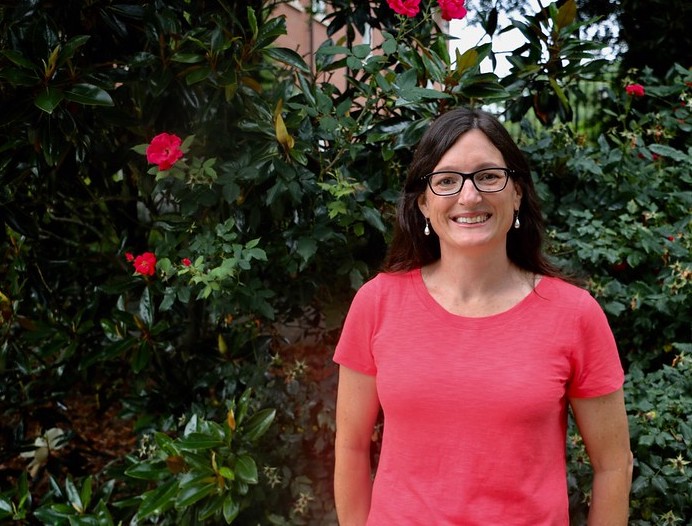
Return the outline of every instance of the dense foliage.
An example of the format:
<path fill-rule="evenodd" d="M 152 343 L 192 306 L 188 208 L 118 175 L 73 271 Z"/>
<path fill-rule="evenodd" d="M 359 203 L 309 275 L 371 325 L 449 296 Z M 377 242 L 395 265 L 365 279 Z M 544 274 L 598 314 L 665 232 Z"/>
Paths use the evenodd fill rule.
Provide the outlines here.
<path fill-rule="evenodd" d="M 447 35 L 435 17 L 436 2 L 424 2 L 417 18 L 398 17 L 384 2 L 326 2 L 335 9 L 324 18 L 332 38 L 317 49 L 314 72 L 297 52 L 276 44 L 286 27 L 270 2 L 158 0 L 141 5 L 73 0 L 59 4 L 27 0 L 0 9 L 0 276 L 0 373 L 0 518 L 20 524 L 191 524 L 198 523 L 333 524 L 330 488 L 335 382 L 330 350 L 353 289 L 376 271 L 388 239 L 392 210 L 413 149 L 429 120 L 454 105 L 484 105 L 503 114 L 531 162 L 550 228 L 550 253 L 581 277 L 609 314 L 628 372 L 628 404 L 636 462 L 631 516 L 635 524 L 674 524 L 692 513 L 688 451 L 692 443 L 690 412 L 690 288 L 692 73 L 679 64 L 660 76 L 645 67 L 614 78 L 603 60 L 592 59 L 598 45 L 579 36 L 582 28 L 573 0 L 512 22 L 528 40 L 511 59 L 512 69 L 504 79 L 481 71 L 481 61 L 494 58 L 490 43 L 450 57 Z M 583 515 L 589 489 L 583 450 L 576 435 L 570 439 L 571 494 L 575 521 Z M 95 400 L 91 418 L 105 436 L 122 425 L 137 441 L 114 451 L 75 426 L 84 400 Z M 490 39 L 499 33 L 496 8 L 480 16 Z M 575 104 L 592 106 L 594 122 L 575 122 Z M 182 139 L 163 143 L 156 157 L 147 147 L 163 132 Z M 382 37 L 366 45 L 359 36 L 370 26 Z M 589 83 L 598 81 L 602 91 L 590 98 Z"/>

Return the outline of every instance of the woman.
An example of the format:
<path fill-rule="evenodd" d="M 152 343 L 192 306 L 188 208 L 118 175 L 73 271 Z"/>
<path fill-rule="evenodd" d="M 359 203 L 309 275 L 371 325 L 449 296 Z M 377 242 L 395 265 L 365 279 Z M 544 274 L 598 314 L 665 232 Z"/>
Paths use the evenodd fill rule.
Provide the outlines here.
<path fill-rule="evenodd" d="M 458 108 L 439 117 L 426 132 L 415 153 L 400 205 L 393 241 L 382 272 L 359 290 L 348 313 L 334 359 L 340 366 L 337 408 L 335 491 L 337 512 L 341 526 L 562 525 L 569 524 L 565 456 L 567 406 L 571 406 L 595 471 L 589 525 L 626 525 L 632 464 L 622 386 L 623 373 L 611 331 L 602 310 L 587 292 L 566 282 L 541 252 L 542 219 L 526 160 L 500 122 L 486 112 Z M 372 432 L 381 408 L 384 415 L 383 442 L 375 480 L 371 481 L 370 449 Z"/>

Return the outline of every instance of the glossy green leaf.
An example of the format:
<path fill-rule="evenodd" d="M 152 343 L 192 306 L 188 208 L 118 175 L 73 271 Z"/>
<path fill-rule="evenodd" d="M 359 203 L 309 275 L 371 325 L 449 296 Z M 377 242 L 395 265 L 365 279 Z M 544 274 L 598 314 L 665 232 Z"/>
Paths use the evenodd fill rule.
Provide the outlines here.
<path fill-rule="evenodd" d="M 59 89 L 49 87 L 39 94 L 34 101 L 34 104 L 40 109 L 50 115 L 65 97 L 66 98 L 65 94 Z"/>
<path fill-rule="evenodd" d="M 211 68 L 207 66 L 203 66 L 193 70 L 185 76 L 185 80 L 188 85 L 193 85 L 203 81 L 208 78 L 211 74 Z"/>
<path fill-rule="evenodd" d="M 79 47 L 84 46 L 91 37 L 88 35 L 78 35 L 71 38 L 61 47 L 58 58 L 57 65 L 58 67 L 64 64 L 73 57 L 76 51 Z"/>
<path fill-rule="evenodd" d="M 201 433 L 192 433 L 179 441 L 178 446 L 179 447 L 184 450 L 193 450 L 208 449 L 221 446 L 223 442 L 220 438 Z"/>
<path fill-rule="evenodd" d="M 0 54 L 4 56 L 12 62 L 18 66 L 25 69 L 34 70 L 35 66 L 30 60 L 20 53 L 10 49 L 4 49 L 0 50 Z"/>
<path fill-rule="evenodd" d="M 178 491 L 178 482 L 175 478 L 165 482 L 153 490 L 144 493 L 142 502 L 139 507 L 137 513 L 137 517 L 141 520 L 153 514 L 160 514 L 173 507 L 175 501 L 175 497 Z"/>
<path fill-rule="evenodd" d="M 276 413 L 276 409 L 263 409 L 248 419 L 244 426 L 244 435 L 248 440 L 253 441 L 262 436 L 270 427 L 275 417 Z"/>
<path fill-rule="evenodd" d="M 240 507 L 239 503 L 234 497 L 230 494 L 226 496 L 223 505 L 223 515 L 225 520 L 227 524 L 231 524 L 235 519 L 238 515 L 240 511 Z"/>
<path fill-rule="evenodd" d="M 276 60 L 305 73 L 310 73 L 310 68 L 301 56 L 295 51 L 289 48 L 277 47 L 271 47 L 263 50 L 263 54 L 264 54 Z"/>
<path fill-rule="evenodd" d="M 139 462 L 130 467 L 125 470 L 126 475 L 134 478 L 146 480 L 161 480 L 169 475 L 166 465 L 164 461 L 142 461 L 144 462 Z"/>
<path fill-rule="evenodd" d="M 238 478 L 243 481 L 250 484 L 258 484 L 258 473 L 257 466 L 253 458 L 248 455 L 241 455 L 237 460 L 235 466 L 235 473 Z"/>
<path fill-rule="evenodd" d="M 200 483 L 190 484 L 181 488 L 176 498 L 176 507 L 183 508 L 190 506 L 211 494 L 217 487 L 215 482 L 198 482 Z"/>
<path fill-rule="evenodd" d="M 83 84 L 75 84 L 69 89 L 65 91 L 65 99 L 84 105 L 103 106 L 113 106 L 113 101 L 109 94 L 104 90 L 94 85 L 85 83 Z"/>

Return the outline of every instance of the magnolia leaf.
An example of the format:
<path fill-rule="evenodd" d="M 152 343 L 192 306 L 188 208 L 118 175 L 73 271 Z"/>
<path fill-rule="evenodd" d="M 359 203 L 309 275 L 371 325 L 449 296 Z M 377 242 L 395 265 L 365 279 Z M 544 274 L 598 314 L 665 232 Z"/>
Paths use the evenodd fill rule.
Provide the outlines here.
<path fill-rule="evenodd" d="M 558 97 L 564 108 L 568 110 L 570 106 L 569 102 L 562 89 L 554 78 L 550 76 L 549 81 L 551 86 Z"/>
<path fill-rule="evenodd" d="M 456 72 L 460 74 L 466 70 L 477 65 L 478 63 L 478 53 L 475 48 L 471 48 L 462 54 L 460 54 L 458 50 L 456 51 L 457 55 L 456 60 Z"/>
<path fill-rule="evenodd" d="M 172 478 L 155 489 L 144 493 L 142 502 L 139 507 L 137 514 L 138 518 L 142 519 L 154 513 L 161 513 L 171 507 L 174 503 L 176 494 L 178 490 L 178 479 Z"/>
<path fill-rule="evenodd" d="M 59 89 L 48 87 L 47 89 L 39 94 L 34 101 L 35 106 L 50 115 L 65 97 L 64 93 Z"/>
<path fill-rule="evenodd" d="M 300 55 L 295 51 L 288 48 L 279 47 L 275 48 L 271 47 L 263 50 L 263 54 L 305 73 L 310 73 L 310 68 Z"/>
<path fill-rule="evenodd" d="M 114 104 L 112 99 L 106 91 L 94 85 L 85 83 L 81 84 L 76 84 L 64 93 L 66 99 L 83 105 L 104 106 L 113 106 Z"/>
<path fill-rule="evenodd" d="M 555 22 L 559 29 L 563 29 L 573 23 L 576 17 L 577 11 L 577 6 L 575 0 L 568 0 L 559 8 L 556 20 Z"/>
<path fill-rule="evenodd" d="M 235 466 L 235 473 L 239 479 L 250 484 L 258 484 L 258 473 L 257 466 L 253 458 L 248 455 L 241 455 L 237 460 Z"/>
<path fill-rule="evenodd" d="M 277 140 L 282 146 L 285 150 L 289 151 L 294 148 L 295 141 L 293 137 L 288 133 L 285 123 L 281 114 L 277 114 L 275 118 L 275 129 Z"/>

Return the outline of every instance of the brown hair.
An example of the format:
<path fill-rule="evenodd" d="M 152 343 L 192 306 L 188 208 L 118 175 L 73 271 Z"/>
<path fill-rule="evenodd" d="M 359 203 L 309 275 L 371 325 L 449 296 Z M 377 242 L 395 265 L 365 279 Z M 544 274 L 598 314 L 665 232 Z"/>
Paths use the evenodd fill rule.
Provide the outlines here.
<path fill-rule="evenodd" d="M 393 238 L 383 265 L 383 272 L 403 272 L 429 264 L 441 258 L 439 240 L 433 231 L 429 236 L 424 235 L 425 220 L 417 205 L 418 197 L 426 190 L 426 183 L 422 178 L 433 170 L 441 158 L 461 135 L 472 129 L 481 130 L 501 153 L 509 169 L 513 170 L 512 180 L 519 186 L 522 194 L 519 216 L 522 227 L 508 231 L 507 242 L 507 253 L 510 260 L 520 268 L 540 275 L 557 276 L 562 274 L 546 257 L 542 251 L 544 224 L 538 200 L 526 159 L 501 122 L 489 113 L 476 109 L 458 108 L 449 111 L 436 119 L 424 134 L 415 152 L 398 206 Z"/>

